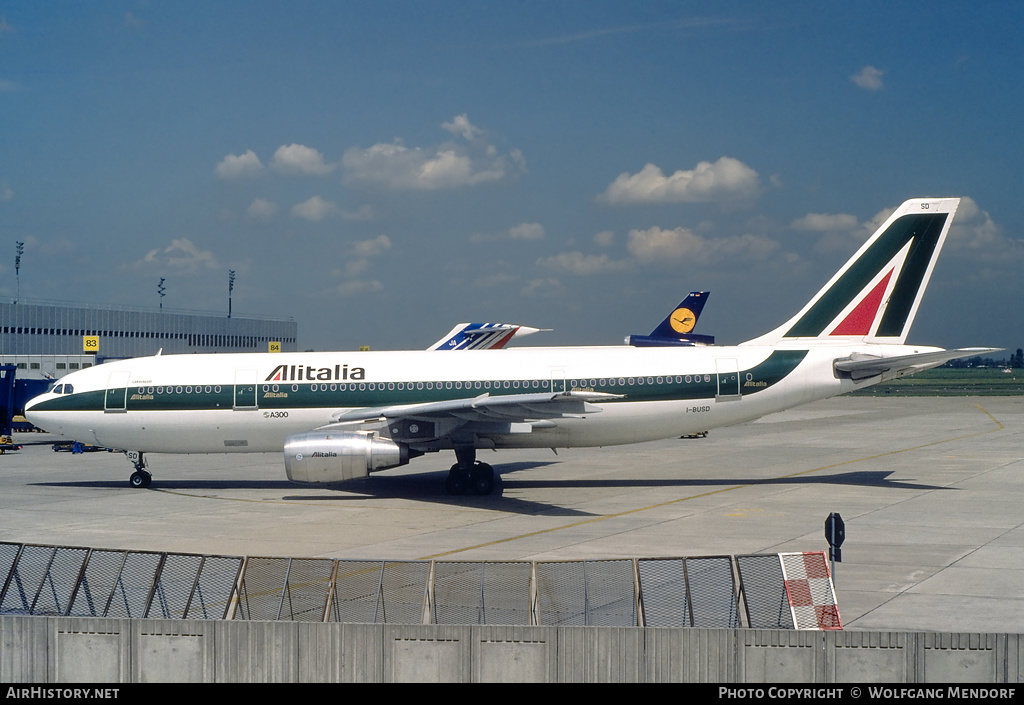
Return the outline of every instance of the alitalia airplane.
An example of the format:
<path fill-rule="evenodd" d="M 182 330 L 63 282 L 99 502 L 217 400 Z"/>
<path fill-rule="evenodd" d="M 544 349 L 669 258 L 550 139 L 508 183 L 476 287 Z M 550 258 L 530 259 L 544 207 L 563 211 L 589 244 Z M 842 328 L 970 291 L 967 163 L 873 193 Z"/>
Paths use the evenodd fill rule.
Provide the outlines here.
<path fill-rule="evenodd" d="M 129 483 L 139 488 L 150 485 L 146 454 L 283 452 L 287 478 L 299 483 L 336 483 L 368 477 L 371 472 L 402 465 L 427 453 L 453 449 L 456 458 L 445 483 L 449 493 L 491 493 L 496 475 L 492 467 L 475 459 L 479 449 L 591 447 L 634 443 L 680 436 L 745 421 L 939 365 L 945 361 L 992 351 L 988 348 L 947 350 L 904 343 L 960 199 L 930 198 L 905 201 L 834 277 L 794 317 L 770 332 L 736 346 L 692 346 L 528 347 L 443 354 L 438 351 L 169 355 L 110 362 L 66 375 L 48 392 L 29 402 L 24 414 L 34 425 L 69 438 L 125 451 L 135 467 Z"/>

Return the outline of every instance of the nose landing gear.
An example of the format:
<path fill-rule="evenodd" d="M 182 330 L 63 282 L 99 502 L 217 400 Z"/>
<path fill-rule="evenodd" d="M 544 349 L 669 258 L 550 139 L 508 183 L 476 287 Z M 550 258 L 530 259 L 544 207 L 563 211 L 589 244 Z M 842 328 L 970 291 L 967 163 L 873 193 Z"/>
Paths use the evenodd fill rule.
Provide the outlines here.
<path fill-rule="evenodd" d="M 129 461 L 133 463 L 135 470 L 131 475 L 129 479 L 130 486 L 136 488 L 145 488 L 149 486 L 153 477 L 146 469 L 146 463 L 142 452 L 134 451 L 126 451 L 126 456 Z"/>

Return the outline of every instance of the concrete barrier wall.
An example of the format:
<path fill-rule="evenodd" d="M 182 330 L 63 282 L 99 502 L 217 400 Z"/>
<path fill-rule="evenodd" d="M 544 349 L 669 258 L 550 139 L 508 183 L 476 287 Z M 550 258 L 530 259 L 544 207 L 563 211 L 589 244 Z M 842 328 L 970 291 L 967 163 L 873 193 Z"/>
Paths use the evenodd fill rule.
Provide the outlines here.
<path fill-rule="evenodd" d="M 467 626 L 228 621 L 154 620 L 3 616 L 0 620 L 0 683 L 247 682 L 712 682 L 753 683 L 780 682 L 825 683 L 1024 683 L 1024 634 L 977 634 L 614 627 Z"/>

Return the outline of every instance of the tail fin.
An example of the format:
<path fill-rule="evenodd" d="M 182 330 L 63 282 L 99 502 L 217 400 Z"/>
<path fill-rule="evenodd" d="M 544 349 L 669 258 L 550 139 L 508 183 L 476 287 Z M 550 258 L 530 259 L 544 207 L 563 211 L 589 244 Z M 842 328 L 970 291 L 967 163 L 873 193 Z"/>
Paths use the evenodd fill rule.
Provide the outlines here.
<path fill-rule="evenodd" d="M 527 335 L 545 330 L 512 324 L 496 323 L 459 323 L 450 332 L 426 349 L 429 350 L 499 349 L 504 347 L 513 337 Z"/>
<path fill-rule="evenodd" d="M 707 291 L 696 291 L 691 293 L 673 309 L 671 313 L 647 336 L 633 335 L 627 337 L 625 342 L 629 345 L 640 347 L 645 346 L 689 345 L 699 344 L 710 345 L 714 343 L 714 336 L 700 335 L 691 333 L 697 322 L 709 295 Z"/>
<path fill-rule="evenodd" d="M 798 314 L 777 329 L 744 343 L 748 345 L 773 344 L 786 340 L 810 339 L 829 340 L 853 339 L 868 342 L 903 344 L 910 328 L 959 203 L 959 198 L 914 199 L 904 202 L 844 266 Z"/>

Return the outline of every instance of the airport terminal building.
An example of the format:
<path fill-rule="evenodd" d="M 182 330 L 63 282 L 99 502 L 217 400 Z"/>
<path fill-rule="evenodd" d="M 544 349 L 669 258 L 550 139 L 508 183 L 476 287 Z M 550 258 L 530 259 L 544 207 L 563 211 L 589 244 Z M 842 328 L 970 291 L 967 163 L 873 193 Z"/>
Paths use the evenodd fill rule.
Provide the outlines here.
<path fill-rule="evenodd" d="M 124 358 L 154 355 L 161 350 L 163 354 L 241 352 L 295 351 L 297 343 L 297 322 L 288 318 L 213 315 L 205 313 L 123 307 L 109 307 L 41 302 L 0 302 L 0 363 L 17 365 L 19 376 L 47 376 L 55 378 L 109 358 Z"/>

